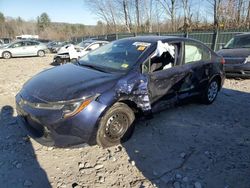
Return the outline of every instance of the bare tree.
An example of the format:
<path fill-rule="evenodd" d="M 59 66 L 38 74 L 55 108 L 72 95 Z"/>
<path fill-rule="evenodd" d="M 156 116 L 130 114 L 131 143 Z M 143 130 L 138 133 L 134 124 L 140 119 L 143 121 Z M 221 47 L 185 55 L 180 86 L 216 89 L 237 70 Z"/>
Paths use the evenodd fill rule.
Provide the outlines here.
<path fill-rule="evenodd" d="M 139 4 L 139 0 L 135 0 L 135 4 L 136 14 L 136 19 L 137 27 L 136 31 L 140 30 L 139 31 L 141 30 L 139 28 L 141 27 L 140 22 L 140 17 Z"/>
<path fill-rule="evenodd" d="M 237 13 L 237 24 L 240 25 L 241 23 L 241 16 L 243 5 L 243 0 L 238 0 Z"/>
<path fill-rule="evenodd" d="M 113 32 L 118 32 L 118 28 L 117 28 L 119 17 L 117 11 L 118 10 L 116 6 L 117 1 L 108 0 L 102 1 L 104 0 L 88 0 L 90 1 L 85 1 L 88 6 L 97 14 L 99 18 L 105 22 L 106 22 L 107 27 L 107 31 L 108 33 Z"/>
<path fill-rule="evenodd" d="M 213 21 L 214 29 L 218 29 L 219 27 L 219 21 L 220 13 L 219 11 L 221 6 L 222 0 L 207 0 L 210 5 L 212 5 L 213 11 Z"/>
<path fill-rule="evenodd" d="M 249 0 L 248 5 L 247 14 L 246 18 L 247 28 L 250 29 L 250 0 Z"/>
<path fill-rule="evenodd" d="M 128 1 L 126 0 L 124 0 L 122 1 L 123 5 L 124 16 L 126 28 L 129 33 L 131 33 L 131 21 L 128 9 Z"/>
<path fill-rule="evenodd" d="M 190 7 L 189 0 L 182 0 L 183 9 L 184 13 L 184 22 L 183 27 L 184 31 L 185 31 L 187 32 L 190 27 L 191 23 L 189 22 L 191 22 L 191 18 L 192 16 L 190 12 Z"/>
<path fill-rule="evenodd" d="M 171 26 L 172 32 L 176 31 L 176 14 L 177 4 L 177 0 L 158 0 L 160 4 L 161 4 L 165 11 L 168 17 L 169 15 L 171 19 Z"/>

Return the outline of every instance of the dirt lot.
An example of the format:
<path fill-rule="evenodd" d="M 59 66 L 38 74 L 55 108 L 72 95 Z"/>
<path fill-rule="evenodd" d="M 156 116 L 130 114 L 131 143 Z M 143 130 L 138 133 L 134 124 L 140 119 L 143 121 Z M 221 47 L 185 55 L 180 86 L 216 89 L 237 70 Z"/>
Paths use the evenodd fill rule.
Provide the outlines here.
<path fill-rule="evenodd" d="M 0 59 L 0 183 L 0 187 L 7 188 L 32 187 L 36 188 L 55 187 L 120 187 L 160 187 L 189 188 L 193 187 L 198 188 L 204 187 L 215 188 L 250 188 L 250 80 L 227 80 L 215 103 L 209 106 L 198 104 L 188 104 L 175 108 L 170 109 L 157 115 L 152 119 L 138 122 L 132 139 L 121 146 L 101 150 L 98 146 L 72 149 L 59 149 L 45 147 L 26 137 L 26 132 L 18 122 L 16 117 L 14 96 L 20 89 L 24 82 L 40 71 L 51 67 L 52 55 L 42 58 L 16 58 L 8 60 Z"/>

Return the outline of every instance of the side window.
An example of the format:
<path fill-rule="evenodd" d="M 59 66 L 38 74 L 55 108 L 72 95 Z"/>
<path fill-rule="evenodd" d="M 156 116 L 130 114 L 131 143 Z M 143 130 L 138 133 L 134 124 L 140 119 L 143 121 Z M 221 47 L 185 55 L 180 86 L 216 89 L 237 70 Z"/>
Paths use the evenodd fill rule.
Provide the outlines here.
<path fill-rule="evenodd" d="M 26 46 L 34 46 L 39 44 L 37 42 L 27 41 L 26 44 Z"/>
<path fill-rule="evenodd" d="M 89 46 L 87 50 L 90 51 L 97 49 L 100 45 L 100 43 L 96 43 L 94 44 L 90 46 Z"/>
<path fill-rule="evenodd" d="M 148 58 L 142 65 L 142 73 L 149 73 L 150 72 L 151 58 Z"/>
<path fill-rule="evenodd" d="M 24 43 L 22 42 L 16 42 L 18 43 L 14 43 L 11 47 L 12 48 L 16 48 L 24 46 Z"/>
<path fill-rule="evenodd" d="M 209 61 L 211 58 L 211 54 L 209 50 L 205 47 L 201 45 L 194 42 L 185 42 L 185 64 L 190 63 L 194 63 L 200 61 Z"/>
<path fill-rule="evenodd" d="M 157 46 L 156 52 L 158 53 L 161 52 L 160 54 L 155 55 L 151 58 L 150 71 L 153 72 L 159 71 L 171 68 L 177 65 L 177 61 L 178 51 L 179 51 L 177 46 L 178 46 L 177 44 L 165 43 L 160 44 L 162 45 Z"/>
<path fill-rule="evenodd" d="M 180 45 L 179 43 L 177 44 L 163 43 L 159 46 L 158 46 L 156 50 L 151 55 L 142 65 L 142 73 L 149 72 L 154 72 L 169 69 L 175 66 L 178 66 L 179 64 L 177 60 Z"/>
<path fill-rule="evenodd" d="M 250 36 L 243 36 L 245 37 L 240 37 L 238 41 L 237 40 L 235 46 L 239 48 L 240 48 L 244 47 L 242 48 L 246 47 L 249 48 L 250 46 Z"/>
<path fill-rule="evenodd" d="M 108 43 L 100 43 L 100 46 L 102 46 Z"/>

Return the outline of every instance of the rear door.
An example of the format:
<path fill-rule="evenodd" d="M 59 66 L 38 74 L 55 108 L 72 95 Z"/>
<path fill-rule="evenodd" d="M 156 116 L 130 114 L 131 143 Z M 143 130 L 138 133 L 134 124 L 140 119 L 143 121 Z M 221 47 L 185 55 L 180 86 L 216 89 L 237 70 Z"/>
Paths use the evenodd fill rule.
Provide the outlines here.
<path fill-rule="evenodd" d="M 201 44 L 194 41 L 185 41 L 184 46 L 184 59 L 182 63 L 181 67 L 189 69 L 189 73 L 185 78 L 179 89 L 178 94 L 180 98 L 183 98 L 189 95 L 193 95 L 197 94 L 207 87 L 210 71 L 212 67 L 211 57 L 211 53 L 209 49 L 205 46 Z"/>
<path fill-rule="evenodd" d="M 38 49 L 38 47 L 39 43 L 34 41 L 27 41 L 25 42 L 26 48 L 26 55 L 29 56 L 37 55 Z"/>

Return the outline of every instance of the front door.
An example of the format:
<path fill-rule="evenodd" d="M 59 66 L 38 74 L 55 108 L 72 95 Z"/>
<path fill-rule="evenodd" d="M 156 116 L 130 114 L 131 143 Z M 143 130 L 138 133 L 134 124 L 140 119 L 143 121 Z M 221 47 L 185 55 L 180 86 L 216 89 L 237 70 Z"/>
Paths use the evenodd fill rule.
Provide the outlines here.
<path fill-rule="evenodd" d="M 13 44 L 9 47 L 11 48 L 10 51 L 12 55 L 12 56 L 16 57 L 14 56 L 21 56 L 25 55 L 26 47 L 25 48 L 25 43 L 23 42 L 17 42 Z"/>
<path fill-rule="evenodd" d="M 169 44 L 173 46 L 174 46 L 174 55 L 172 56 L 167 52 L 162 54 L 162 56 L 158 57 L 151 58 L 150 65 L 150 69 L 148 75 L 149 81 L 148 85 L 150 96 L 151 105 L 153 106 L 157 106 L 158 101 L 159 102 L 164 105 L 163 101 L 170 101 L 171 97 L 172 99 L 176 98 L 179 88 L 181 88 L 181 84 L 182 84 L 184 79 L 190 74 L 190 70 L 188 67 L 182 66 L 183 56 L 184 58 L 183 43 L 181 42 L 176 42 L 174 43 Z"/>

